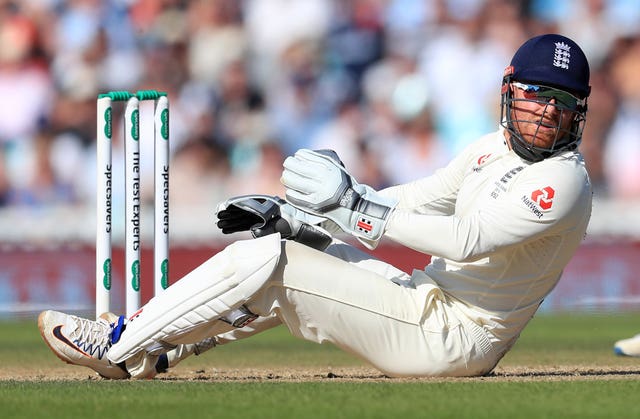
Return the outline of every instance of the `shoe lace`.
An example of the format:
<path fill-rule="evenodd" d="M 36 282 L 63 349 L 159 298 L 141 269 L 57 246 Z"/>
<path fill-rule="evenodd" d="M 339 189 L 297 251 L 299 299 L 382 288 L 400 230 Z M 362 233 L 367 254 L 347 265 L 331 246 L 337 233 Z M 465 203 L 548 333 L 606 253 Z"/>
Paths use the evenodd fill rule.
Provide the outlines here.
<path fill-rule="evenodd" d="M 106 354 L 110 347 L 112 346 L 110 338 L 113 327 L 109 322 L 103 319 L 98 319 L 97 321 L 93 321 L 85 319 L 77 319 L 77 332 L 78 334 L 74 342 L 79 347 L 88 354 L 101 360 Z"/>

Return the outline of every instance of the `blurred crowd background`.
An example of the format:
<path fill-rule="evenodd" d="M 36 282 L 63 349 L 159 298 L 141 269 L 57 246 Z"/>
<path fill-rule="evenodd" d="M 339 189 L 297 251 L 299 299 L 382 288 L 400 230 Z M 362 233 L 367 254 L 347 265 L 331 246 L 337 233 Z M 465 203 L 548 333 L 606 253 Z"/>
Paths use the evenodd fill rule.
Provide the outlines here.
<path fill-rule="evenodd" d="M 154 89 L 168 92 L 171 109 L 171 220 L 178 232 L 208 229 L 216 203 L 230 196 L 249 193 L 283 194 L 279 179 L 283 159 L 300 147 L 336 149 L 349 170 L 361 182 L 379 188 L 431 174 L 475 138 L 498 128 L 501 74 L 519 45 L 531 36 L 548 32 L 562 33 L 581 45 L 590 61 L 592 92 L 582 146 L 598 200 L 623 204 L 640 202 L 640 0 L 85 0 L 0 0 L 0 226 L 0 242 L 27 237 L 29 229 L 45 233 L 38 223 L 52 216 L 48 238 L 65 237 L 61 224 L 68 230 L 94 222 L 96 96 L 106 91 Z M 121 128 L 114 126 L 114 163 L 122 158 Z M 143 170 L 148 176 L 152 167 L 152 146 L 143 144 Z M 122 200 L 122 190 L 113 196 L 116 209 Z M 205 221 L 195 216 L 201 211 L 210 215 Z"/>

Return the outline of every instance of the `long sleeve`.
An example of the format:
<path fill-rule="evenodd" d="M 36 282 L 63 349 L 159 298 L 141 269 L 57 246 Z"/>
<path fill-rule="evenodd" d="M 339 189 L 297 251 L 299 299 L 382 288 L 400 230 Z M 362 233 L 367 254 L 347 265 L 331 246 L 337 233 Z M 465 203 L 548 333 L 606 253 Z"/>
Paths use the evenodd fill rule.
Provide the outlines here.
<path fill-rule="evenodd" d="M 572 215 L 581 213 L 574 211 L 584 205 L 590 197 L 585 190 L 588 185 L 570 174 L 573 168 L 569 165 L 551 170 L 543 164 L 526 166 L 517 176 L 512 185 L 497 198 L 492 197 L 492 190 L 485 195 L 480 194 L 476 199 L 475 205 L 465 211 L 460 210 L 451 216 L 435 215 L 426 215 L 403 209 L 396 210 L 389 223 L 386 235 L 391 239 L 421 252 L 458 261 L 477 259 L 502 248 L 511 246 L 535 239 L 541 235 L 559 233 L 564 229 L 573 226 Z M 538 207 L 534 199 L 549 199 L 552 204 L 547 210 Z"/>
<path fill-rule="evenodd" d="M 388 189 L 382 192 L 398 198 L 400 202 L 387 227 L 386 237 L 411 248 L 431 255 L 458 261 L 475 260 L 499 249 L 535 239 L 543 235 L 556 234 L 574 223 L 573 216 L 580 213 L 573 210 L 590 202 L 590 184 L 581 158 L 573 153 L 548 159 L 536 164 L 529 164 L 520 159 L 504 145 L 502 130 L 483 137 L 466 149 L 446 167 L 430 177 L 408 184 Z M 550 204 L 549 208 L 537 201 L 546 199 Z"/>

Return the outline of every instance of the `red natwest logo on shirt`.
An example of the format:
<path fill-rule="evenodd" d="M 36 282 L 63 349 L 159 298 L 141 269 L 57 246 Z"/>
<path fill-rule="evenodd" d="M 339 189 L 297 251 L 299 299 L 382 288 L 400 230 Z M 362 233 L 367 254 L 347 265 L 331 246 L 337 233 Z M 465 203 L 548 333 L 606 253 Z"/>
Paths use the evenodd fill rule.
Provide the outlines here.
<path fill-rule="evenodd" d="M 555 190 L 549 186 L 533 191 L 531 195 L 531 200 L 537 203 L 540 208 L 544 210 L 548 210 L 552 207 L 553 199 L 555 194 Z"/>

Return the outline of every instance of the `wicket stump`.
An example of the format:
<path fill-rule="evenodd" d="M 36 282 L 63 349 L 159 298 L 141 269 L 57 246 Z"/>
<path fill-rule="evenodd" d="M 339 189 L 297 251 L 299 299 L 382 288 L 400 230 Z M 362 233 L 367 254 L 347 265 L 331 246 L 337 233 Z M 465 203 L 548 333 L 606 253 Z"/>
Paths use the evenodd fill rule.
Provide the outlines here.
<path fill-rule="evenodd" d="M 97 101 L 97 203 L 96 254 L 96 318 L 101 314 L 110 310 L 112 279 L 112 237 L 113 225 L 112 196 L 113 192 L 112 153 L 112 136 L 113 132 L 112 109 L 112 102 L 126 102 L 124 118 L 125 144 L 125 259 L 126 315 L 131 316 L 140 308 L 141 207 L 140 134 L 140 119 L 139 102 L 150 100 L 154 101 L 154 271 L 154 294 L 158 294 L 168 287 L 169 263 L 169 103 L 166 93 L 150 90 L 142 90 L 134 94 L 122 91 L 99 94 Z"/>

